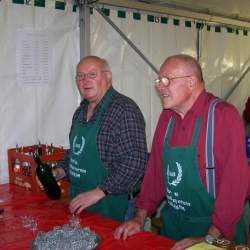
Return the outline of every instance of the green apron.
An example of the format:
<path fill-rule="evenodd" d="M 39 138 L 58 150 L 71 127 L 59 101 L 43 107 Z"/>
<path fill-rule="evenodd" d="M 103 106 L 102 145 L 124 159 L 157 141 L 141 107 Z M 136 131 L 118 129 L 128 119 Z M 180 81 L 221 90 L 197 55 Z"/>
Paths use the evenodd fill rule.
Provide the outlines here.
<path fill-rule="evenodd" d="M 169 142 L 175 122 L 175 118 L 171 118 L 169 122 L 163 148 L 163 173 L 166 191 L 166 204 L 162 211 L 163 226 L 161 232 L 162 234 L 167 236 L 172 239 L 179 240 L 188 237 L 200 237 L 206 235 L 211 223 L 211 216 L 213 212 L 214 204 L 214 199 L 203 186 L 199 173 L 197 159 L 197 143 L 202 120 L 199 117 L 196 121 L 191 146 L 179 147 L 170 147 Z M 245 225 L 242 217 L 238 224 L 234 240 L 238 244 L 246 242 Z"/>
<path fill-rule="evenodd" d="M 104 179 L 108 174 L 108 172 L 105 168 L 99 156 L 97 145 L 97 135 L 101 125 L 101 119 L 102 115 L 105 111 L 105 108 L 114 94 L 114 90 L 112 87 L 105 95 L 98 114 L 95 121 L 89 122 L 83 124 L 77 119 L 73 125 L 70 140 L 70 148 L 69 177 L 71 186 L 70 187 L 70 195 L 72 199 L 81 192 L 85 192 L 95 188 L 102 183 Z M 105 197 L 95 204 L 85 209 L 88 211 L 92 211 L 107 217 L 122 221 L 124 220 L 124 216 L 127 208 L 128 198 L 128 194 L 118 195 L 112 195 L 110 194 Z M 80 112 L 79 116 L 83 116 L 82 112 Z"/>

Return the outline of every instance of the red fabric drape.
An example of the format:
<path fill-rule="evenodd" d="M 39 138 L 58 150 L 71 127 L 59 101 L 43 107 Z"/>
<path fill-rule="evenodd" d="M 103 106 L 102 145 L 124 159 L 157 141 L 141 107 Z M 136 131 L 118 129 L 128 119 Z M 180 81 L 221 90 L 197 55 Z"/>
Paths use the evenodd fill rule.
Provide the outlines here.
<path fill-rule="evenodd" d="M 22 250 L 31 249 L 31 243 L 33 238 L 37 235 L 38 231 L 51 231 L 56 224 L 61 226 L 68 223 L 70 214 L 68 208 L 68 201 L 64 198 L 58 201 L 48 200 L 44 194 L 37 194 L 12 184 L 0 185 L 0 207 L 4 208 L 3 216 L 0 220 L 0 249 L 9 250 Z M 113 249 L 126 250 L 157 250 L 170 249 L 175 242 L 164 237 L 148 232 L 142 232 L 133 236 L 126 240 L 115 240 L 113 236 L 113 231 L 119 224 L 119 222 L 105 218 L 93 213 L 83 212 L 80 216 L 82 227 L 88 227 L 100 236 L 101 242 L 96 250 L 109 250 Z M 32 216 L 38 221 L 38 230 L 34 233 L 28 229 L 24 228 L 20 217 L 25 215 Z"/>

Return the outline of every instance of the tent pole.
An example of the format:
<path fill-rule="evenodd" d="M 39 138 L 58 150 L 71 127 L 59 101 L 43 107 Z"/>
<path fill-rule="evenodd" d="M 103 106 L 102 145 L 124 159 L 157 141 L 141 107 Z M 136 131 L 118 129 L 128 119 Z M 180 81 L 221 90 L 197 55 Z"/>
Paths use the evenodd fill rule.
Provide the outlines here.
<path fill-rule="evenodd" d="M 229 98 L 233 93 L 236 88 L 240 85 L 242 81 L 245 77 L 248 72 L 249 72 L 250 68 L 250 66 L 249 66 L 238 80 L 234 85 L 229 91 L 224 98 L 224 100 L 228 100 Z"/>
<path fill-rule="evenodd" d="M 200 62 L 201 56 L 201 38 L 202 36 L 200 27 L 199 29 L 198 27 L 197 32 L 196 45 L 197 61 Z"/>
<path fill-rule="evenodd" d="M 82 58 L 90 54 L 90 9 L 88 5 L 87 1 L 83 1 L 81 0 L 76 2 L 79 8 L 79 20 L 80 38 L 80 58 Z"/>
<path fill-rule="evenodd" d="M 146 57 L 135 45 L 119 28 L 114 22 L 103 13 L 102 12 L 98 5 L 95 4 L 94 7 L 97 12 L 115 29 L 118 33 L 131 47 L 148 65 L 157 75 L 159 72 L 158 70 Z"/>

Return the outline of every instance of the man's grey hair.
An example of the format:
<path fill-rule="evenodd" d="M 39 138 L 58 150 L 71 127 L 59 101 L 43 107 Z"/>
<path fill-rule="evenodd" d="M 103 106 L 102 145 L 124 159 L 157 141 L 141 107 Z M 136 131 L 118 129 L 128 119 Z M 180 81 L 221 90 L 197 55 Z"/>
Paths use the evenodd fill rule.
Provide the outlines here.
<path fill-rule="evenodd" d="M 185 64 L 189 67 L 194 71 L 194 75 L 201 81 L 203 81 L 203 76 L 201 67 L 198 61 L 193 57 L 189 55 L 183 54 L 176 54 L 178 55 L 174 55 L 167 58 L 166 61 L 173 60 L 171 59 L 179 60 Z"/>
<path fill-rule="evenodd" d="M 110 65 L 109 64 L 107 60 L 103 58 L 93 55 L 89 55 L 81 59 L 79 63 L 78 62 L 78 66 L 82 61 L 89 59 L 91 59 L 99 61 L 102 65 L 104 70 L 107 71 L 111 71 Z"/>

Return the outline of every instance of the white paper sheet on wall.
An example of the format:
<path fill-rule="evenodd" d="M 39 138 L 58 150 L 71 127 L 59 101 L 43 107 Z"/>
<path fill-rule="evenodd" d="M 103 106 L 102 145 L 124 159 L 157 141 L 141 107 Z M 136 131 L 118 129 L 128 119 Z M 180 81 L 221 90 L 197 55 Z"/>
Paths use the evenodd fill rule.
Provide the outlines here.
<path fill-rule="evenodd" d="M 50 53 L 49 52 L 49 44 L 48 33 L 41 31 L 32 31 L 22 29 L 24 30 L 17 30 L 16 39 L 16 55 L 17 77 L 17 81 L 19 85 L 36 85 L 34 86 L 43 85 L 47 85 L 49 82 L 49 73 L 50 65 L 49 67 L 50 62 L 49 57 Z"/>

